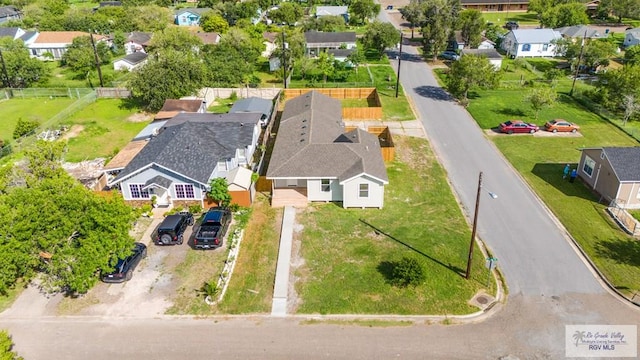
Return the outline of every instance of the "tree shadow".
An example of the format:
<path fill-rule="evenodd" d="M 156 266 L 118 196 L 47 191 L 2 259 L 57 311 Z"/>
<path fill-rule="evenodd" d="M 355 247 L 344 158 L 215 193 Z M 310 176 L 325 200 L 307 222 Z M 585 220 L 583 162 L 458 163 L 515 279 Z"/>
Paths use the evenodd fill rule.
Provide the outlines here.
<path fill-rule="evenodd" d="M 402 241 L 374 226 L 363 219 L 359 219 L 360 222 L 368 226 L 373 229 L 376 234 L 383 235 L 406 247 L 407 248 L 429 260 L 450 270 L 461 276 L 464 276 L 464 271 L 460 267 L 454 266 L 450 264 L 446 264 L 414 247 L 413 246 Z M 378 271 L 382 272 L 384 270 L 390 273 L 393 269 L 393 263 L 382 265 L 382 262 L 378 267 Z M 385 273 L 382 274 L 386 277 Z"/>
<path fill-rule="evenodd" d="M 456 100 L 443 89 L 439 87 L 435 86 L 426 85 L 414 88 L 414 91 L 419 95 L 426 98 L 430 98 L 435 100 L 453 102 Z"/>
<path fill-rule="evenodd" d="M 509 107 L 504 107 L 502 108 L 497 110 L 497 113 L 499 113 L 507 116 L 522 117 L 526 116 L 526 114 L 523 110 L 515 108 Z"/>
<path fill-rule="evenodd" d="M 566 196 L 576 197 L 586 199 L 591 201 L 595 201 L 598 199 L 594 195 L 593 191 L 586 186 L 580 179 L 579 176 L 572 184 L 569 180 L 569 177 L 563 179 L 564 174 L 563 171 L 567 163 L 538 163 L 533 166 L 532 172 L 533 174 L 561 192 Z M 573 163 L 568 163 L 571 169 L 576 169 L 579 164 Z"/>
<path fill-rule="evenodd" d="M 143 108 L 143 104 L 142 103 L 139 99 L 131 97 L 127 98 L 125 98 L 121 99 L 121 101 L 118 107 L 121 109 L 126 110 L 138 110 Z"/>
<path fill-rule="evenodd" d="M 383 261 L 378 264 L 377 269 L 380 274 L 382 274 L 388 284 L 391 284 L 393 281 L 393 273 L 395 266 L 394 262 L 388 261 Z"/>
<path fill-rule="evenodd" d="M 628 239 L 618 239 L 601 241 L 596 244 L 596 251 L 599 256 L 611 259 L 618 263 L 633 266 L 640 266 L 640 241 L 630 238 Z"/>

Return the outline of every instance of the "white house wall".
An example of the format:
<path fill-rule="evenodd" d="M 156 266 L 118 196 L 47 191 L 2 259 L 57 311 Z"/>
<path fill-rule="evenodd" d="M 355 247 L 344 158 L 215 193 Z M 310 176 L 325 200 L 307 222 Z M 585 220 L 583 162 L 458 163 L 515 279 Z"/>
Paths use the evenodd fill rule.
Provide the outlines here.
<path fill-rule="evenodd" d="M 377 181 L 365 175 L 355 178 L 343 183 L 343 207 L 348 208 L 370 207 L 377 208 L 382 208 L 384 201 L 384 185 Z M 366 198 L 359 197 L 359 184 L 369 184 L 369 196 Z"/>
<path fill-rule="evenodd" d="M 151 167 L 121 182 L 121 189 L 124 200 L 139 200 L 131 198 L 129 184 L 145 184 L 150 179 L 158 175 L 162 176 L 172 181 L 173 184 L 177 183 L 180 184 L 192 184 L 194 187 L 194 198 L 199 200 L 203 198 L 203 192 L 200 184 L 189 180 L 175 174 L 156 167 Z M 174 186 L 170 186 L 168 192 L 172 199 L 176 199 Z"/>
<path fill-rule="evenodd" d="M 321 179 L 311 179 L 307 181 L 307 197 L 309 201 L 343 201 L 343 186 L 338 183 L 340 182 L 336 179 L 330 179 L 330 192 L 323 192 L 321 185 Z"/>

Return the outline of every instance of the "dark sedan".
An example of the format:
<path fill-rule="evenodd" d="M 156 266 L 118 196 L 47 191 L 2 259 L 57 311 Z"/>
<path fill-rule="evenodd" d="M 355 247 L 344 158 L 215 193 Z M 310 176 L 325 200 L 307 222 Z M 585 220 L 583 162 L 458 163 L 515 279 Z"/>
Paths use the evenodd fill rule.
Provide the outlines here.
<path fill-rule="evenodd" d="M 520 120 L 512 120 L 499 124 L 499 130 L 504 133 L 510 134 L 517 133 L 530 133 L 532 134 L 539 130 L 539 128 L 536 124 L 528 123 L 524 122 Z"/>
<path fill-rule="evenodd" d="M 134 271 L 136 267 L 145 256 L 146 258 L 147 250 L 146 245 L 136 242 L 131 254 L 123 259 L 118 259 L 113 272 L 102 275 L 102 281 L 109 283 L 119 283 L 131 280 Z"/>

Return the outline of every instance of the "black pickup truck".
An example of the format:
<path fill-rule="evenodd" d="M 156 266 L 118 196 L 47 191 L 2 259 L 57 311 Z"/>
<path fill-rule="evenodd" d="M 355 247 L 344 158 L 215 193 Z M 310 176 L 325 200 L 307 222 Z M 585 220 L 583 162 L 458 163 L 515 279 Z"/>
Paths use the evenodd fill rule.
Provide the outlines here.
<path fill-rule="evenodd" d="M 208 210 L 203 219 L 196 235 L 194 238 L 194 247 L 197 249 L 214 249 L 219 247 L 223 244 L 223 240 L 232 218 L 231 213 L 228 209 L 217 207 L 215 207 Z"/>

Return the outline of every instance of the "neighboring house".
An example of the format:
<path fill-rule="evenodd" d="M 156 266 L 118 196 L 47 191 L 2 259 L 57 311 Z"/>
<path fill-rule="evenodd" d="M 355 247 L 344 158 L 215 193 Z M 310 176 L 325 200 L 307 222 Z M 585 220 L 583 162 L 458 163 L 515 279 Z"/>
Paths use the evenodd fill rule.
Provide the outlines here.
<path fill-rule="evenodd" d="M 626 31 L 625 36 L 623 43 L 623 47 L 627 47 L 640 44 L 640 28 L 635 28 Z"/>
<path fill-rule="evenodd" d="M 599 6 L 600 4 L 600 0 L 593 0 L 595 1 L 590 1 L 586 3 L 585 4 L 587 14 L 591 17 L 597 15 Z"/>
<path fill-rule="evenodd" d="M 124 70 L 131 71 L 145 64 L 147 60 L 148 55 L 143 52 L 136 52 L 127 55 L 123 58 L 115 61 L 113 65 L 115 71 Z"/>
<path fill-rule="evenodd" d="M 190 205 L 199 205 L 205 208 L 206 192 L 210 189 L 210 180 L 220 177 L 227 177 L 232 170 L 240 166 L 250 166 L 260 131 L 258 114 L 192 114 L 182 113 L 167 121 L 159 131 L 115 177 L 109 180 L 108 186 L 120 188 L 124 200 L 132 204 L 148 204 L 154 195 L 159 206 Z"/>
<path fill-rule="evenodd" d="M 166 99 L 162 107 L 153 119 L 158 120 L 166 120 L 172 118 L 177 115 L 181 113 L 206 113 L 206 105 L 205 101 L 198 99 L 183 99 L 179 100 L 175 99 Z"/>
<path fill-rule="evenodd" d="M 265 45 L 265 49 L 266 50 L 262 51 L 261 56 L 265 58 L 270 58 L 273 53 L 277 48 L 277 44 L 276 40 L 279 35 L 281 35 L 281 33 L 273 32 L 264 32 L 263 35 L 263 40 L 264 38 L 263 44 Z"/>
<path fill-rule="evenodd" d="M 153 34 L 152 33 L 140 32 L 135 31 L 128 34 L 127 38 L 124 43 L 125 53 L 130 54 L 138 52 L 146 53 L 146 49 L 150 42 L 151 38 Z"/>
<path fill-rule="evenodd" d="M 280 122 L 266 176 L 273 181 L 272 206 L 281 206 L 285 205 L 304 206 L 310 201 L 329 201 L 342 202 L 342 206 L 346 208 L 356 207 L 361 208 L 369 207 L 382 208 L 384 201 L 384 187 L 389 182 L 377 136 L 358 128 L 346 132 L 342 120 L 341 102 L 315 91 L 312 91 L 287 101 Z"/>
<path fill-rule="evenodd" d="M 334 56 L 334 60 L 341 62 L 344 62 L 346 67 L 353 67 L 352 63 L 348 61 L 348 57 L 354 52 L 354 49 L 328 49 L 327 53 Z"/>
<path fill-rule="evenodd" d="M 342 16 L 347 24 L 349 20 L 348 6 L 317 6 L 316 11 L 316 19 L 325 16 Z"/>
<path fill-rule="evenodd" d="M 210 8 L 186 8 L 178 10 L 175 14 L 175 24 L 182 26 L 199 26 L 200 20 L 202 15 L 207 12 L 211 10 Z"/>
<path fill-rule="evenodd" d="M 461 50 L 465 48 L 466 44 L 466 43 L 462 37 L 461 31 L 455 31 L 454 34 L 454 38 L 450 39 L 448 48 L 452 50 Z"/>
<path fill-rule="evenodd" d="M 526 12 L 528 8 L 529 0 L 461 0 L 460 3 L 463 8 L 468 9 L 472 9 L 481 11 L 486 12 L 507 11 L 522 12 Z"/>
<path fill-rule="evenodd" d="M 331 49 L 352 49 L 356 47 L 356 32 L 327 32 L 309 31 L 304 33 L 306 44 L 306 53 L 310 56 L 316 56 L 321 52 Z"/>
<path fill-rule="evenodd" d="M 0 27 L 0 38 L 5 37 L 9 37 L 15 40 L 19 39 L 26 43 L 30 41 L 38 33 L 34 31 L 26 31 L 18 27 Z"/>
<path fill-rule="evenodd" d="M 479 43 L 478 49 L 495 49 L 495 42 L 485 38 L 483 38 L 483 39 L 480 44 Z"/>
<path fill-rule="evenodd" d="M 198 32 L 194 34 L 200 39 L 204 45 L 215 45 L 219 43 L 221 39 L 220 35 L 218 33 L 214 32 Z"/>
<path fill-rule="evenodd" d="M 260 121 L 262 126 L 266 126 L 268 122 L 271 117 L 273 110 L 273 100 L 265 99 L 257 97 L 250 97 L 248 98 L 240 99 L 235 102 L 229 111 L 229 113 L 260 113 Z"/>
<path fill-rule="evenodd" d="M 550 29 L 520 29 L 512 30 L 506 34 L 502 41 L 501 46 L 508 56 L 513 58 L 522 57 L 555 57 L 555 46 L 552 41 L 563 38 L 557 31 Z"/>
<path fill-rule="evenodd" d="M 68 46 L 72 44 L 73 40 L 77 37 L 86 36 L 91 36 L 87 33 L 78 31 L 44 31 L 38 33 L 29 41 L 25 43 L 30 52 L 31 57 L 35 57 L 39 59 L 47 59 L 60 60 L 66 51 Z M 107 37 L 100 35 L 94 35 L 94 41 L 102 41 Z"/>
<path fill-rule="evenodd" d="M 475 56 L 486 57 L 489 61 L 494 67 L 496 71 L 500 70 L 502 65 L 502 55 L 499 54 L 497 50 L 492 48 L 493 49 L 465 49 L 461 51 L 461 56 Z"/>
<path fill-rule="evenodd" d="M 609 202 L 615 201 L 617 205 L 623 208 L 636 209 L 640 208 L 640 147 L 604 147 L 600 148 L 583 148 L 578 168 L 578 176 L 591 188 Z"/>
<path fill-rule="evenodd" d="M 0 23 L 2 23 L 13 20 L 19 20 L 21 17 L 22 13 L 14 6 L 9 5 L 11 6 L 1 6 L 0 9 Z"/>
<path fill-rule="evenodd" d="M 608 36 L 608 32 L 603 33 L 596 28 L 584 25 L 575 25 L 566 27 L 556 28 L 555 31 L 559 32 L 563 38 L 570 39 L 595 38 L 605 38 Z"/>

